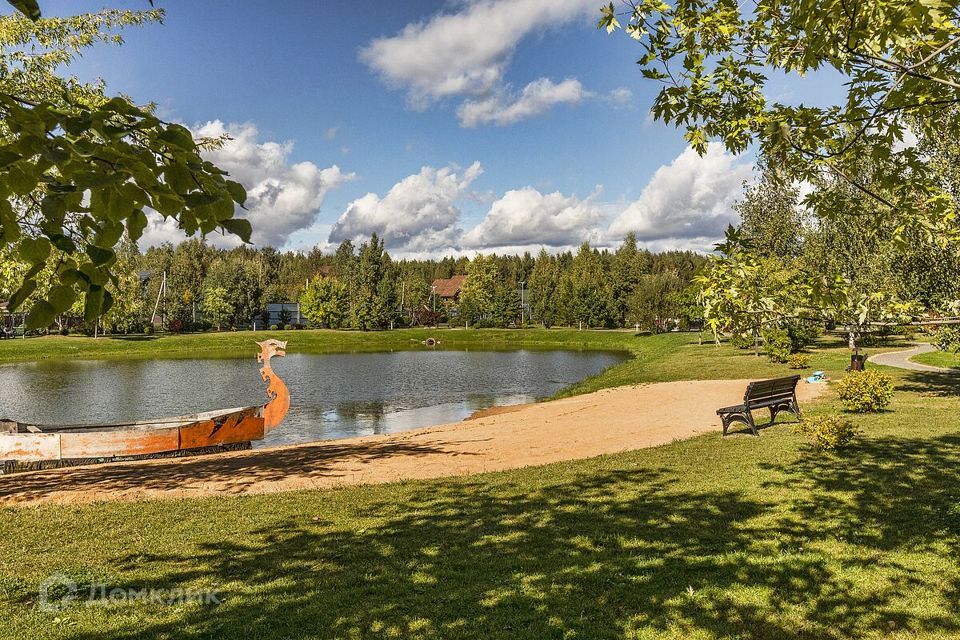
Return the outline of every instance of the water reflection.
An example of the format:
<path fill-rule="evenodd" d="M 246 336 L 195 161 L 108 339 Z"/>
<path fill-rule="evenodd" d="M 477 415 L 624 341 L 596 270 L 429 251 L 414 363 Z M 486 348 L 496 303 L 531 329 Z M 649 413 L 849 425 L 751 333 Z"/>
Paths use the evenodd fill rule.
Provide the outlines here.
<path fill-rule="evenodd" d="M 285 423 L 261 444 L 268 445 L 387 433 L 460 420 L 474 411 L 498 404 L 514 404 L 548 396 L 565 386 L 599 372 L 624 358 L 616 353 L 552 351 L 478 352 L 452 351 L 405 351 L 388 353 L 310 355 L 294 354 L 273 361 L 274 367 L 291 388 L 292 408 Z M 0 417 L 43 423 L 106 422 L 153 418 L 260 403 L 266 396 L 253 358 L 238 360 L 63 361 L 0 365 Z"/>

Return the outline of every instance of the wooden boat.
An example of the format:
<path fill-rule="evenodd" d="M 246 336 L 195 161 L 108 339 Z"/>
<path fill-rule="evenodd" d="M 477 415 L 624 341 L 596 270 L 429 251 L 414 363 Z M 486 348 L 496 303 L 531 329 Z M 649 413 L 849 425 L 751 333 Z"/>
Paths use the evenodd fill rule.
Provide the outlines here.
<path fill-rule="evenodd" d="M 290 398 L 286 385 L 273 371 L 270 362 L 271 356 L 285 356 L 286 342 L 271 339 L 257 343 L 261 348 L 257 358 L 262 365 L 260 374 L 267 387 L 268 400 L 265 404 L 155 420 L 99 425 L 35 425 L 0 419 L 0 472 L 4 473 L 124 460 L 192 455 L 249 448 L 252 441 L 260 439 L 281 424 L 289 408 Z"/>

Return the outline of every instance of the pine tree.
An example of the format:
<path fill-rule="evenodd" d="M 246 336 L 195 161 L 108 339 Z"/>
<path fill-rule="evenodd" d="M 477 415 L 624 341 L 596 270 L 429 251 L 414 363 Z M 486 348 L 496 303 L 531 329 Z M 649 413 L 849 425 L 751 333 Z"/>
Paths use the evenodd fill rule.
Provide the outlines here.
<path fill-rule="evenodd" d="M 556 296 L 559 284 L 559 272 L 557 260 L 548 254 L 545 249 L 541 249 L 534 263 L 529 280 L 528 293 L 528 299 L 533 318 L 546 327 L 552 326 L 559 320 L 561 315 Z"/>

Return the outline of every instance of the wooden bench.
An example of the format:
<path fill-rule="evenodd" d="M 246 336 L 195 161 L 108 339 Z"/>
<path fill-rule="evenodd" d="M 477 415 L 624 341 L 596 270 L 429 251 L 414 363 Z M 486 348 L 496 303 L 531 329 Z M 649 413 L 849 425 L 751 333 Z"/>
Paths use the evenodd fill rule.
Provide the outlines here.
<path fill-rule="evenodd" d="M 723 435 L 726 435 L 729 427 L 733 422 L 742 422 L 751 428 L 753 435 L 759 435 L 752 414 L 752 410 L 767 408 L 770 412 L 770 423 L 774 422 L 778 413 L 782 411 L 788 411 L 799 417 L 801 416 L 796 394 L 796 387 L 800 379 L 799 374 L 788 377 L 750 382 L 747 387 L 742 404 L 719 409 L 716 414 L 721 417 L 723 428 Z"/>

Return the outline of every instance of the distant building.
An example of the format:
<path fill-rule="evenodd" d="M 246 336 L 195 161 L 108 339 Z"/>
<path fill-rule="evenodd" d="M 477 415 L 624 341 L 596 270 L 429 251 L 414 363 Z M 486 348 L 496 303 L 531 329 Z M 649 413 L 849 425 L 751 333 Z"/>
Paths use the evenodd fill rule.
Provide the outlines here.
<path fill-rule="evenodd" d="M 263 315 L 269 317 L 265 327 L 263 322 L 264 318 L 258 317 L 254 319 L 255 323 L 257 329 L 267 329 L 271 325 L 277 325 L 281 324 L 281 313 L 285 312 L 289 315 L 289 319 L 285 322 L 289 325 L 305 325 L 305 320 L 300 312 L 300 307 L 299 303 L 291 302 L 283 303 L 268 303 Z"/>
<path fill-rule="evenodd" d="M 447 279 L 436 279 L 432 284 L 432 290 L 438 298 L 446 304 L 454 304 L 459 301 L 459 297 L 461 293 L 463 284 L 467 277 L 466 275 L 457 275 Z"/>

